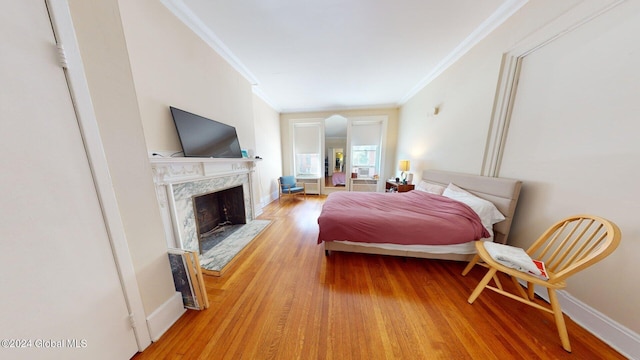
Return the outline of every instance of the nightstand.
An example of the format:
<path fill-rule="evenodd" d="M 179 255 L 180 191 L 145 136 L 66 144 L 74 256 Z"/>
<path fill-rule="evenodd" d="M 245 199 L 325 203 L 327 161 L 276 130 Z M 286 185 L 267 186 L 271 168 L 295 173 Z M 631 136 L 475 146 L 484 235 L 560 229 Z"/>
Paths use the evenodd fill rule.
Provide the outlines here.
<path fill-rule="evenodd" d="M 396 183 L 395 181 L 386 181 L 385 188 L 387 193 L 388 192 L 407 192 L 413 190 L 414 190 L 415 186 L 414 184 L 404 184 L 400 182 Z"/>

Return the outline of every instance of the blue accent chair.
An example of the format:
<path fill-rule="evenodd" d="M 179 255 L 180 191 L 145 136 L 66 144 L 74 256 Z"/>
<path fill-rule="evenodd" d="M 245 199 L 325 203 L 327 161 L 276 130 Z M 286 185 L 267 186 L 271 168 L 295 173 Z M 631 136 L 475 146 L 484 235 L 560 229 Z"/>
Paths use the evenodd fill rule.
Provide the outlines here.
<path fill-rule="evenodd" d="M 296 180 L 294 176 L 283 176 L 278 179 L 279 185 L 279 198 L 285 195 L 292 195 L 290 196 L 299 195 L 303 195 L 306 199 L 306 184 L 302 183 L 301 185 L 296 183 Z"/>

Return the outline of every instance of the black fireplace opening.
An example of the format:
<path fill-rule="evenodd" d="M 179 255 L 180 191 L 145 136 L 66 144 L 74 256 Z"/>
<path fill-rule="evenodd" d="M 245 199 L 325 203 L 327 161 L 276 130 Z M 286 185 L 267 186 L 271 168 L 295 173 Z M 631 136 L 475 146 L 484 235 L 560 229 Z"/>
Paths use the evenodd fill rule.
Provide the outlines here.
<path fill-rule="evenodd" d="M 194 207 L 200 254 L 204 253 L 219 244 L 246 223 L 246 219 L 244 198 L 242 185 L 231 188 L 222 190 L 194 197 Z"/>

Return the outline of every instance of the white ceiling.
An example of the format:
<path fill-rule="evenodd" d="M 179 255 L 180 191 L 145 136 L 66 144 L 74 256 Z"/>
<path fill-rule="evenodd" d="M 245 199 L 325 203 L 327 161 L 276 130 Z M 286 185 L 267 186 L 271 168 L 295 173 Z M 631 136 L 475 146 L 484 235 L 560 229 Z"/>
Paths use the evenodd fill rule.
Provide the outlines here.
<path fill-rule="evenodd" d="M 283 112 L 372 107 L 398 106 L 408 99 L 523 5 L 528 0 L 252 0 L 161 0 L 169 9 L 198 34 L 254 85 L 254 92 L 277 110 Z"/>

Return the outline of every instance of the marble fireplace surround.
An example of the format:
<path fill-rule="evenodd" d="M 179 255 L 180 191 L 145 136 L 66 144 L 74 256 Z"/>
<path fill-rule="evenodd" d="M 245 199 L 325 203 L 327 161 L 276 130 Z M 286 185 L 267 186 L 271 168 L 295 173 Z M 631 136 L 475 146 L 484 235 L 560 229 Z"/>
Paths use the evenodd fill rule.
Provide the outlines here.
<path fill-rule="evenodd" d="M 166 237 L 168 248 L 179 248 L 198 252 L 199 248 L 193 202 L 193 197 L 218 191 L 242 185 L 245 207 L 245 213 L 248 224 L 257 217 L 254 206 L 253 177 L 256 161 L 252 159 L 175 158 L 154 158 L 150 159 Z"/>

